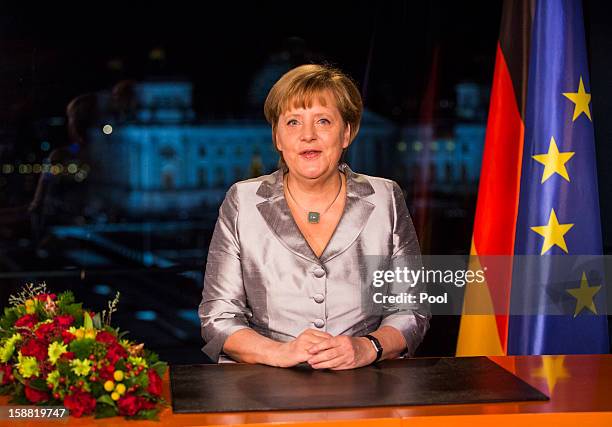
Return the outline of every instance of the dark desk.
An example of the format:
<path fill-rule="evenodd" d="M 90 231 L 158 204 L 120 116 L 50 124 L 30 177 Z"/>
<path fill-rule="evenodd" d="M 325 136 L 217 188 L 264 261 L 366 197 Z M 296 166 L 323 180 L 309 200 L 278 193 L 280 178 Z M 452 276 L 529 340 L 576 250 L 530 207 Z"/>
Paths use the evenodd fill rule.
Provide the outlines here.
<path fill-rule="evenodd" d="M 327 426 L 430 426 L 434 425 L 455 426 L 516 426 L 545 425 L 581 427 L 586 426 L 612 426 L 612 355 L 577 355 L 572 356 L 540 356 L 490 357 L 493 361 L 551 397 L 550 401 L 542 402 L 499 403 L 425 406 L 314 410 L 306 411 L 279 411 L 205 414 L 173 414 L 170 408 L 165 409 L 160 416 L 161 423 L 126 421 L 120 418 L 97 420 L 90 418 L 78 419 L 70 418 L 68 422 L 57 425 L 94 426 L 141 426 L 167 425 L 172 426 L 269 425 L 278 424 L 304 427 Z M 170 387 L 167 375 L 164 379 L 164 392 L 166 399 L 170 400 Z M 12 424 L 40 426 L 39 422 Z M 0 404 L 6 405 L 8 398 L 2 397 Z"/>

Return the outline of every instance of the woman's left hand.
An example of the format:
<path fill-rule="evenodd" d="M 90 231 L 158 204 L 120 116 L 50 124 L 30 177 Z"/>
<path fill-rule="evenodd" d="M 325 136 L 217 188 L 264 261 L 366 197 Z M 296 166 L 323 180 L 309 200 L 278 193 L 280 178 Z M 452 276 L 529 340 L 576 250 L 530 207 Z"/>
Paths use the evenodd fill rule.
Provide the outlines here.
<path fill-rule="evenodd" d="M 307 362 L 315 369 L 324 369 L 341 370 L 357 368 L 368 365 L 376 359 L 376 352 L 371 343 L 367 338 L 361 337 L 353 337 L 341 335 L 328 339 L 313 346 L 308 351 L 313 355 Z"/>

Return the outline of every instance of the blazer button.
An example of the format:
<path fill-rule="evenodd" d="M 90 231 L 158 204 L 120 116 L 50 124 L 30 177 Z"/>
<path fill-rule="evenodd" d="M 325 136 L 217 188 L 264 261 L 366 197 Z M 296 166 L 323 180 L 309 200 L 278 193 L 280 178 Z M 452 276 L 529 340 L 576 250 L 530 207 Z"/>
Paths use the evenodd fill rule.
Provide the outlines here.
<path fill-rule="evenodd" d="M 318 328 L 322 328 L 326 325 L 325 324 L 324 320 L 320 319 L 316 319 L 314 322 L 314 326 Z"/>
<path fill-rule="evenodd" d="M 326 275 L 325 270 L 319 267 L 313 271 L 315 277 L 320 278 Z"/>
<path fill-rule="evenodd" d="M 319 293 L 318 293 L 314 295 L 313 298 L 316 303 L 322 303 L 325 299 L 324 295 Z"/>

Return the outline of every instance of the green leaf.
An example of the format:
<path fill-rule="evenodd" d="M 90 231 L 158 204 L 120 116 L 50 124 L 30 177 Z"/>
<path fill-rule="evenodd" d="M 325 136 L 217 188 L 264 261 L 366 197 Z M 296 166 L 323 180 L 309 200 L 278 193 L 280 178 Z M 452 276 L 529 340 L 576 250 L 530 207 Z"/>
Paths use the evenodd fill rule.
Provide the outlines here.
<path fill-rule="evenodd" d="M 167 370 L 168 366 L 169 365 L 165 362 L 158 361 L 151 366 L 151 368 L 155 370 L 160 377 L 162 377 L 165 373 Z"/>
<path fill-rule="evenodd" d="M 157 396 L 155 396 L 145 391 L 140 391 L 136 394 L 139 396 L 145 397 L 147 399 L 151 401 L 155 401 L 157 400 Z"/>
<path fill-rule="evenodd" d="M 126 376 L 123 381 L 123 384 L 127 387 L 125 388 L 130 388 L 137 384 L 135 377 L 128 377 Z"/>
<path fill-rule="evenodd" d="M 59 294 L 58 299 L 57 297 L 58 305 L 61 309 L 62 308 L 75 302 L 74 294 L 70 291 L 66 291 L 64 292 Z"/>
<path fill-rule="evenodd" d="M 77 327 L 82 325 L 83 319 L 83 311 L 81 303 L 73 303 L 65 306 L 61 311 L 65 314 L 71 315 L 75 319 L 74 326 Z"/>
<path fill-rule="evenodd" d="M 0 395 L 4 395 L 11 394 L 13 390 L 13 385 L 11 384 L 7 384 L 3 386 L 0 386 Z"/>
<path fill-rule="evenodd" d="M 11 397 L 8 403 L 12 403 L 20 405 L 27 405 L 31 403 L 25 398 L 25 395 L 24 388 L 23 384 L 17 383 L 15 385 L 15 390 Z"/>
<path fill-rule="evenodd" d="M 15 323 L 19 317 L 18 309 L 13 307 L 5 307 L 4 311 L 4 315 L 0 321 L 0 327 L 3 329 L 8 330 L 13 328 Z"/>
<path fill-rule="evenodd" d="M 31 405 L 31 401 L 30 403 L 25 396 L 25 394 L 21 393 L 23 394 L 13 394 L 10 399 L 9 403 L 17 405 Z"/>
<path fill-rule="evenodd" d="M 25 384 L 25 380 L 24 379 L 21 375 L 17 370 L 14 370 L 13 373 L 14 376 L 20 383 Z"/>
<path fill-rule="evenodd" d="M 57 363 L 56 367 L 60 373 L 61 376 L 65 376 L 69 374 L 71 370 L 69 362 L 65 360 L 60 359 Z"/>
<path fill-rule="evenodd" d="M 118 415 L 118 411 L 116 407 L 101 403 L 102 404 L 97 404 L 95 410 L 94 414 L 94 418 L 104 418 L 113 417 Z"/>
<path fill-rule="evenodd" d="M 92 320 L 94 328 L 98 329 L 98 330 L 102 329 L 102 323 L 100 315 L 100 313 L 96 313 Z"/>
<path fill-rule="evenodd" d="M 84 325 L 83 325 L 86 330 L 89 329 L 93 329 L 93 323 L 92 319 L 90 315 L 86 310 L 83 314 L 84 318 Z"/>
<path fill-rule="evenodd" d="M 88 358 L 91 353 L 92 355 L 93 347 L 96 342 L 92 339 L 80 339 L 78 340 L 74 340 L 70 343 L 69 348 L 71 352 L 74 352 L 76 358 L 80 359 L 84 359 Z"/>
<path fill-rule="evenodd" d="M 139 385 L 141 389 L 146 390 L 146 389 L 149 385 L 148 374 L 143 370 L 140 374 L 135 377 L 135 383 Z"/>
<path fill-rule="evenodd" d="M 90 384 L 91 392 L 94 396 L 103 394 L 105 391 L 102 384 L 99 382 L 91 382 Z"/>
<path fill-rule="evenodd" d="M 136 414 L 132 417 L 125 417 L 129 419 L 142 420 L 148 420 L 159 421 L 158 416 L 159 409 L 155 408 L 156 409 L 141 410 Z"/>
<path fill-rule="evenodd" d="M 29 385 L 31 388 L 41 391 L 46 391 L 48 390 L 47 385 L 45 380 L 41 378 L 35 378 L 37 379 L 30 380 Z"/>
<path fill-rule="evenodd" d="M 114 402 L 108 394 L 104 394 L 98 398 L 97 401 L 104 404 L 109 405 L 114 408 L 116 408 L 117 407 L 115 401 Z"/>

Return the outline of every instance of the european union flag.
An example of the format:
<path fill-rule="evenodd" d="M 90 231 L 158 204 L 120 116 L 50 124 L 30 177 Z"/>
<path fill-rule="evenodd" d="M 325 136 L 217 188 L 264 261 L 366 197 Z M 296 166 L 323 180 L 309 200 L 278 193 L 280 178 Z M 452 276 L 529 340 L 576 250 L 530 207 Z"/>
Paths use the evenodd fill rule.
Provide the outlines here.
<path fill-rule="evenodd" d="M 556 255 L 602 255 L 602 249 L 591 97 L 581 0 L 565 0 L 543 1 L 536 1 L 532 27 L 525 121 L 525 131 L 520 178 L 520 189 L 514 251 L 514 255 L 531 255 L 540 257 L 543 266 Z M 547 286 L 540 270 L 534 278 L 533 271 L 514 269 L 513 278 L 508 343 L 508 354 L 540 354 L 607 353 L 609 348 L 603 277 L 602 269 L 572 269 L 566 276 L 561 289 L 556 285 Z M 527 315 L 515 315 L 522 310 L 518 306 L 548 305 L 552 292 L 576 309 L 567 314 L 551 315 L 542 311 Z M 553 291 L 549 286 L 557 286 Z"/>

